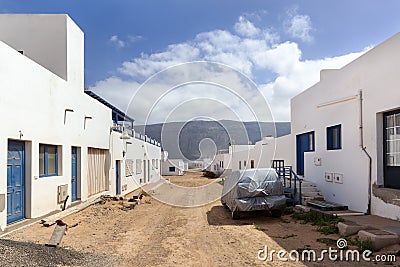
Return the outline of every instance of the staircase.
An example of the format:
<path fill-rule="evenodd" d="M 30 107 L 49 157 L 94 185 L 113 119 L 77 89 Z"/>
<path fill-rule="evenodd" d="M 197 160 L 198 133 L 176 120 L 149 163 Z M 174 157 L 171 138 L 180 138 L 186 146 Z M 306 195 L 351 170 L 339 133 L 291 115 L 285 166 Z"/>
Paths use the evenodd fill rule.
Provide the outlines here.
<path fill-rule="evenodd" d="M 311 200 L 324 200 L 324 197 L 322 193 L 318 188 L 315 183 L 308 181 L 307 181 L 303 179 L 301 185 L 301 197 L 301 204 L 303 205 L 307 205 L 307 203 Z"/>
<path fill-rule="evenodd" d="M 307 205 L 308 201 L 315 200 L 323 201 L 324 197 L 321 191 L 317 187 L 315 183 L 307 181 L 300 177 L 293 171 L 292 166 L 284 166 L 284 161 L 278 160 L 273 160 L 273 166 L 282 182 L 284 189 L 284 193 L 286 197 L 287 204 L 296 205 L 296 204 Z"/>

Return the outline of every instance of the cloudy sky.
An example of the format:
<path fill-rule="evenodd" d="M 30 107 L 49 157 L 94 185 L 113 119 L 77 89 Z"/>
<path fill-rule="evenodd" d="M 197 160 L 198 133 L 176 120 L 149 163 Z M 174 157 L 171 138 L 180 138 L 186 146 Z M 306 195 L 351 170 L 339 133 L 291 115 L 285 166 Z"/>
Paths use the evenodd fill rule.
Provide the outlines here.
<path fill-rule="evenodd" d="M 148 1 L 128 0 L 95 0 L 91 1 L 69 0 L 0 0 L 0 13 L 67 13 L 81 28 L 85 33 L 85 86 L 90 88 L 123 110 L 127 110 L 130 98 L 148 78 L 164 69 L 181 63 L 195 61 L 209 61 L 224 64 L 236 70 L 253 81 L 261 94 L 268 102 L 275 120 L 280 121 L 290 121 L 289 99 L 318 81 L 320 70 L 326 68 L 340 68 L 376 45 L 398 32 L 400 28 L 400 1 L 356 0 L 342 0 L 328 1 L 312 0 L 302 1 L 276 0 L 272 1 L 208 0 L 197 1 L 179 0 Z M 188 100 L 179 98 L 181 94 L 174 93 L 176 97 L 169 97 L 157 111 L 166 113 L 180 102 Z M 202 105 L 197 105 L 193 102 L 192 106 L 184 111 L 187 117 L 206 116 L 199 111 Z M 231 118 L 220 110 L 216 119 Z M 143 115 L 138 111 L 133 116 L 140 122 Z M 153 122 L 163 120 L 165 115 L 156 117 Z"/>

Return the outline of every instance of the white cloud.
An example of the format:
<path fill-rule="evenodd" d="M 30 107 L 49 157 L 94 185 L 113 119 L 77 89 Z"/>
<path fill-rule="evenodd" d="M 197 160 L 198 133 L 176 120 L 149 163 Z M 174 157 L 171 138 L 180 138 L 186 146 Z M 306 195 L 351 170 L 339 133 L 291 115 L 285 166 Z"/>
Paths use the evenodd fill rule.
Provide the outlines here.
<path fill-rule="evenodd" d="M 140 41 L 144 39 L 144 37 L 140 35 L 136 35 L 134 36 L 130 35 L 129 34 L 128 39 L 130 43 L 134 43 Z"/>
<path fill-rule="evenodd" d="M 130 98 L 135 94 L 140 85 L 140 84 L 134 81 L 125 81 L 120 78 L 113 76 L 101 81 L 97 82 L 94 87 L 95 93 L 99 94 L 103 98 L 124 112 L 127 108 L 129 103 Z"/>
<path fill-rule="evenodd" d="M 259 28 L 255 27 L 255 25 L 244 17 L 240 15 L 239 20 L 234 26 L 235 31 L 240 35 L 246 37 L 254 37 L 260 34 L 260 32 L 261 32 Z"/>
<path fill-rule="evenodd" d="M 249 77 L 272 82 L 258 85 L 263 97 L 256 92 L 248 89 L 243 81 L 233 76 L 224 77 L 223 81 L 233 87 L 241 87 L 238 92 L 255 105 L 262 102 L 262 98 L 267 99 L 276 120 L 281 121 L 286 121 L 290 119 L 290 99 L 318 81 L 321 69 L 340 68 L 362 54 L 366 50 L 341 56 L 312 60 L 303 60 L 301 50 L 296 42 L 290 41 L 280 41 L 280 37 L 267 28 L 259 28 L 244 17 L 239 17 L 237 22 L 234 26 L 235 32 L 223 30 L 214 30 L 197 34 L 193 39 L 186 42 L 169 45 L 161 52 L 149 54 L 144 53 L 139 57 L 123 62 L 118 71 L 121 74 L 129 76 L 134 82 L 117 77 L 113 77 L 98 82 L 95 86 L 95 90 L 111 102 L 123 109 L 127 107 L 131 96 L 135 93 L 140 84 L 152 75 L 167 68 L 181 63 L 202 60 L 222 63 L 242 72 Z M 163 119 L 172 108 L 174 108 L 186 99 L 190 99 L 196 96 L 207 96 L 225 100 L 231 98 L 205 90 L 191 90 L 186 92 L 181 90 L 179 94 L 173 94 L 158 107 L 158 114 L 154 118 L 153 123 Z M 305 40 L 309 40 L 311 28 L 309 19 L 304 19 L 303 15 L 292 14 L 292 32 Z M 196 116 L 205 107 L 193 100 L 192 105 L 186 106 L 184 114 L 180 113 L 179 118 Z M 161 84 L 154 84 L 143 94 L 143 98 L 139 105 L 151 105 L 152 96 Z M 203 70 L 199 69 L 196 73 L 173 73 L 173 78 L 180 77 L 190 78 L 200 80 Z M 219 118 L 231 118 L 229 112 L 222 108 L 213 107 L 207 109 L 216 113 Z M 142 109 L 138 108 L 132 116 L 142 122 L 147 114 L 142 114 Z M 295 31 L 301 20 L 305 21 L 306 30 L 302 27 Z M 235 101 L 235 109 L 242 110 Z M 266 79 L 259 76 L 264 74 Z M 116 36 L 116 41 L 120 39 Z"/>
<path fill-rule="evenodd" d="M 136 42 L 143 40 L 144 38 L 143 36 L 139 35 L 134 36 L 130 35 L 127 38 L 127 40 L 123 40 L 117 35 L 112 35 L 109 39 L 109 43 L 116 47 L 117 48 L 124 48 Z"/>
<path fill-rule="evenodd" d="M 288 18 L 286 21 L 284 26 L 286 31 L 292 38 L 296 38 L 301 40 L 304 42 L 309 42 L 313 41 L 313 38 L 311 34 L 314 29 L 313 29 L 311 20 L 310 16 L 306 15 L 297 14 L 297 9 L 295 9 L 287 12 Z"/>
<path fill-rule="evenodd" d="M 120 40 L 118 36 L 119 35 L 114 35 L 110 37 L 109 42 L 114 45 L 114 46 L 118 48 L 122 48 L 126 46 L 126 45 L 125 41 Z"/>

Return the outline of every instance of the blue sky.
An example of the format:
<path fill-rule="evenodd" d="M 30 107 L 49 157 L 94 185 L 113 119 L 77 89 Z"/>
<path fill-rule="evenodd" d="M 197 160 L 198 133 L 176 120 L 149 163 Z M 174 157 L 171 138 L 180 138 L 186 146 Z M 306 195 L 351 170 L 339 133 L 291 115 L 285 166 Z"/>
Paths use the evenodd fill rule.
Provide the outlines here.
<path fill-rule="evenodd" d="M 243 72 L 254 80 L 262 89 L 266 98 L 271 102 L 283 99 L 282 104 L 272 108 L 278 120 L 289 120 L 288 100 L 317 81 L 319 68 L 330 67 L 340 67 L 372 47 L 398 32 L 400 28 L 400 1 L 356 1 L 346 0 L 324 1 L 319 0 L 297 1 L 280 0 L 272 1 L 201 0 L 203 1 L 173 0 L 154 1 L 120 0 L 111 1 L 99 0 L 92 1 L 86 0 L 0 0 L 0 12 L 5 13 L 67 13 L 85 33 L 85 86 L 94 87 L 102 95 L 121 108 L 125 108 L 127 104 L 123 97 L 118 96 L 125 92 L 127 87 L 136 87 L 150 75 L 160 70 L 161 66 L 192 60 L 211 60 L 229 65 Z M 248 42 L 252 40 L 255 47 L 266 44 L 264 48 L 281 57 L 274 60 L 286 62 L 290 65 L 299 63 L 303 70 L 294 73 L 280 66 L 281 62 L 272 63 L 258 62 L 263 56 L 261 51 L 256 55 L 251 55 L 255 49 Z M 311 78 L 297 82 L 299 88 L 279 84 L 278 77 L 287 78 L 287 84 L 296 83 L 296 77 L 306 75 Z M 204 44 L 213 46 L 213 52 L 204 48 Z M 226 48 L 234 40 L 236 47 Z M 270 62 L 275 58 L 265 55 Z M 227 39 L 216 39 L 222 35 Z M 190 55 L 194 51 L 198 52 Z"/>

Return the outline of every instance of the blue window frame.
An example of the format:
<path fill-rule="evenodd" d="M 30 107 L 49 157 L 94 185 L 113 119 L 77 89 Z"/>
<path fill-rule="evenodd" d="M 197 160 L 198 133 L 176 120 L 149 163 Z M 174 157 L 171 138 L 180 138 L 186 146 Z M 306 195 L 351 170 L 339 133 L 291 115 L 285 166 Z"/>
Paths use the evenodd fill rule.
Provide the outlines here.
<path fill-rule="evenodd" d="M 169 172 L 175 172 L 175 167 L 169 167 Z"/>
<path fill-rule="evenodd" d="M 52 145 L 40 144 L 39 147 L 39 176 L 42 177 L 57 176 L 58 174 L 58 148 L 56 145 Z"/>
<path fill-rule="evenodd" d="M 337 150 L 342 149 L 341 140 L 341 125 L 336 125 L 327 128 L 327 150 Z"/>

